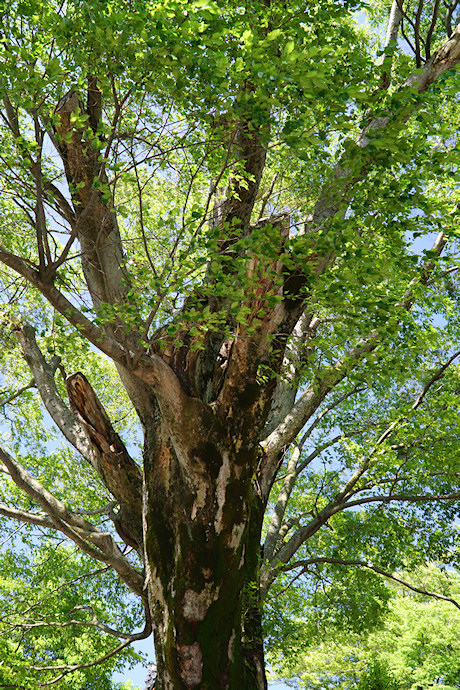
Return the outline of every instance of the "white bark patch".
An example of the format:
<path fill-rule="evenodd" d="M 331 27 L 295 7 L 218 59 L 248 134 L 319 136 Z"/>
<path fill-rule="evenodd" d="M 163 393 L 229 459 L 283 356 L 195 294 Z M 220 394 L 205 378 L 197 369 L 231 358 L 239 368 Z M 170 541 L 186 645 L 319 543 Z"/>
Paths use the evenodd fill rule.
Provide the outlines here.
<path fill-rule="evenodd" d="M 203 665 L 202 660 L 202 652 L 198 642 L 195 642 L 191 645 L 178 645 L 177 650 L 179 659 L 180 673 L 182 679 L 186 685 L 187 688 L 194 688 L 200 685 L 202 680 L 202 669 Z"/>
<path fill-rule="evenodd" d="M 234 658 L 234 651 L 233 649 L 236 636 L 236 630 L 234 630 L 230 638 L 228 648 L 228 656 L 229 660 L 233 662 Z"/>
<path fill-rule="evenodd" d="M 245 554 L 246 546 L 244 543 L 242 550 L 240 562 L 238 568 L 239 569 L 241 569 L 243 567 L 245 560 Z"/>
<path fill-rule="evenodd" d="M 206 484 L 202 482 L 199 486 L 197 490 L 196 497 L 193 504 L 191 512 L 191 519 L 194 520 L 197 514 L 198 509 L 203 508 L 206 502 L 207 488 Z"/>
<path fill-rule="evenodd" d="M 216 499 L 218 508 L 214 522 L 215 531 L 219 535 L 223 528 L 222 520 L 223 514 L 223 508 L 225 504 L 226 489 L 231 471 L 229 457 L 227 453 L 223 453 L 223 461 L 217 478 L 216 489 Z"/>
<path fill-rule="evenodd" d="M 192 507 L 191 515 L 191 519 L 194 520 L 196 516 L 197 512 L 197 501 L 195 500 Z"/>
<path fill-rule="evenodd" d="M 239 524 L 234 525 L 228 542 L 228 546 L 234 549 L 240 545 L 241 540 L 246 524 L 244 522 Z"/>
<path fill-rule="evenodd" d="M 199 486 L 197 493 L 196 500 L 196 502 L 197 508 L 201 508 L 204 507 L 206 501 L 207 487 L 205 483 L 204 483 Z"/>
<path fill-rule="evenodd" d="M 183 613 L 185 618 L 189 621 L 200 621 L 204 619 L 211 604 L 217 599 L 220 589 L 220 584 L 216 589 L 210 584 L 206 584 L 203 590 L 198 593 L 192 590 L 186 590 L 184 597 L 184 602 Z"/>

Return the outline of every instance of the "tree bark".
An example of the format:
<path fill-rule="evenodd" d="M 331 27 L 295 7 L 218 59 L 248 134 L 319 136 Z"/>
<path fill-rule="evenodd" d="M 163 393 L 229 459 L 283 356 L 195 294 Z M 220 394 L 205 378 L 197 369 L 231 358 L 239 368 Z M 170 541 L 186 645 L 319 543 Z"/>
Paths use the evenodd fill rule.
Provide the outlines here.
<path fill-rule="evenodd" d="M 196 469 L 192 481 L 190 473 L 185 477 L 171 444 L 162 446 L 159 456 L 146 458 L 144 509 L 145 553 L 149 599 L 155 627 L 155 646 L 158 675 L 155 688 L 161 690 L 188 690 L 194 688 L 225 690 L 240 688 L 262 690 L 267 687 L 264 666 L 258 580 L 259 564 L 259 549 L 263 507 L 247 468 L 252 465 L 251 460 L 244 465 L 241 450 L 236 458 L 230 450 L 207 443 L 200 454 L 195 457 Z M 157 468 L 149 472 L 153 460 Z"/>

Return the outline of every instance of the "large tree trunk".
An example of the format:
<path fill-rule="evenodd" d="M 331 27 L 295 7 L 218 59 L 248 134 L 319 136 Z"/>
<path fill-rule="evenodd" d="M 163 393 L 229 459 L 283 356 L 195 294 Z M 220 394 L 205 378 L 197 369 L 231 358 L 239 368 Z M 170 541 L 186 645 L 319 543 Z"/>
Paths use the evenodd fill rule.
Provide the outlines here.
<path fill-rule="evenodd" d="M 261 690 L 267 687 L 264 667 L 258 580 L 260 532 L 263 512 L 260 499 L 244 466 L 224 451 L 218 459 L 215 449 L 208 448 L 196 460 L 197 469 L 192 482 L 182 472 L 171 446 L 162 450 L 160 472 L 156 455 L 154 472 L 150 473 L 146 462 L 145 508 L 144 512 L 145 546 L 150 604 L 155 627 L 155 646 L 158 674 L 155 690 L 187 690 L 192 688 Z"/>

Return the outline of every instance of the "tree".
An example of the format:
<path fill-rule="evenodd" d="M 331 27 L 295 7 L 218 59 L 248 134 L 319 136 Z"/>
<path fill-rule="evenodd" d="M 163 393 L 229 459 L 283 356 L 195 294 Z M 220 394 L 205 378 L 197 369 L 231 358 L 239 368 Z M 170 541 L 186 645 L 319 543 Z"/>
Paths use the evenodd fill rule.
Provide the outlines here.
<path fill-rule="evenodd" d="M 360 633 L 329 627 L 327 643 L 319 634 L 315 637 L 306 631 L 303 648 L 299 646 L 289 661 L 290 666 L 289 673 L 299 678 L 299 686 L 312 690 L 316 688 L 353 688 L 371 690 L 394 688 L 398 690 L 421 687 L 457 688 L 460 684 L 459 649 L 460 604 L 459 599 L 459 578 L 456 572 L 443 572 L 433 566 L 418 569 L 405 576 L 426 592 L 424 597 L 394 583 L 390 587 L 390 596 L 387 609 L 373 627 Z M 432 595 L 435 591 L 442 592 L 443 602 Z M 309 646 L 305 646 L 305 639 L 309 639 Z"/>
<path fill-rule="evenodd" d="M 456 291 L 458 73 L 460 30 L 454 20 L 457 3 L 394 3 L 379 58 L 371 37 L 352 14 L 363 6 L 357 1 L 283 2 L 88 0 L 15 0 L 2 6 L 1 217 L 4 409 L 17 405 L 1 452 L 4 519 L 33 525 L 38 533 L 62 535 L 88 556 L 111 568 L 144 606 L 145 630 L 127 636 L 126 643 L 155 631 L 156 688 L 266 688 L 260 606 L 290 576 L 320 579 L 328 569 L 357 571 L 357 584 L 426 558 L 452 559 L 452 519 L 458 497 L 458 424 L 452 409 L 458 399 Z M 41 417 L 33 388 L 67 445 L 59 450 L 34 426 Z M 367 6 L 378 33 L 390 7 L 377 0 Z M 414 253 L 410 240 L 437 232 L 432 248 Z M 42 667 L 42 682 L 51 682 L 53 668 Z"/>

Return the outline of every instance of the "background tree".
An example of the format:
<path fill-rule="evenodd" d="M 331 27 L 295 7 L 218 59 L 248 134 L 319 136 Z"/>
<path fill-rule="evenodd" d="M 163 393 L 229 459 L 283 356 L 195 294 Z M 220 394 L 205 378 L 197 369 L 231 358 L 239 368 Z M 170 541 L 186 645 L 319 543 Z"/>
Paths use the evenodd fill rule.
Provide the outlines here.
<path fill-rule="evenodd" d="M 405 580 L 413 583 L 417 591 L 410 590 L 395 582 L 385 587 L 389 604 L 372 627 L 361 632 L 349 624 L 338 628 L 332 616 L 323 616 L 320 621 L 313 611 L 304 619 L 298 614 L 296 635 L 291 634 L 291 653 L 282 659 L 279 673 L 298 678 L 296 686 L 309 689 L 342 688 L 362 690 L 394 689 L 399 690 L 420 687 L 458 688 L 460 684 L 459 651 L 459 580 L 457 572 L 443 572 L 434 566 L 420 567 L 414 572 L 405 574 Z M 324 585 L 324 594 L 334 587 Z M 420 590 L 428 593 L 420 597 Z"/>
<path fill-rule="evenodd" d="M 336 616 L 348 614 L 339 586 L 348 590 L 346 571 L 356 572 L 355 607 L 359 613 L 359 590 L 378 576 L 431 559 L 452 562 L 458 481 L 457 352 L 451 345 L 458 337 L 455 243 L 458 213 L 458 73 L 460 30 L 454 20 L 457 3 L 369 4 L 377 28 L 389 16 L 388 31 L 378 44 L 353 16 L 360 2 L 162 2 L 15 0 L 2 8 L 1 210 L 0 215 L 3 311 L 4 433 L 1 513 L 8 531 L 11 520 L 32 525 L 36 535 L 59 535 L 114 572 L 142 604 L 144 631 L 116 635 L 127 643 L 154 633 L 159 688 L 266 688 L 261 621 L 262 600 L 299 577 L 311 588 L 329 574 L 337 579 Z M 77 665 L 66 663 L 39 666 L 40 683 L 56 682 Z M 416 242 L 422 235 L 433 241 L 428 250 Z M 39 430 L 51 418 L 55 432 Z"/>

